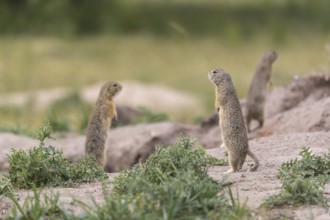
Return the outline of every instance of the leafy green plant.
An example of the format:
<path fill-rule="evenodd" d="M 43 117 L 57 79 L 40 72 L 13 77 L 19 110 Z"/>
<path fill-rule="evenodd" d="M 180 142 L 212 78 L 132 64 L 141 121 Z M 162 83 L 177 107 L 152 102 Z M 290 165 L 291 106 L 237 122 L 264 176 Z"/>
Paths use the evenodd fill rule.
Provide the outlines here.
<path fill-rule="evenodd" d="M 249 216 L 249 212 L 245 205 L 229 201 L 223 189 L 223 184 L 213 181 L 207 174 L 206 167 L 212 160 L 205 156 L 205 152 L 199 149 L 194 151 L 192 149 L 194 142 L 187 138 L 181 138 L 176 145 L 167 148 L 161 147 L 156 150 L 155 154 L 149 157 L 145 164 L 136 164 L 130 171 L 125 171 L 115 178 L 111 196 L 105 195 L 105 203 L 102 205 L 95 204 L 94 208 L 84 205 L 86 212 L 85 219 L 103 219 L 105 215 L 109 219 L 215 219 L 239 219 Z"/>
<path fill-rule="evenodd" d="M 51 135 L 52 131 L 48 123 L 36 132 L 35 137 L 40 141 L 39 146 L 36 146 L 27 151 L 19 150 L 12 150 L 11 154 L 8 156 L 9 162 L 9 170 L 8 177 L 11 183 L 14 187 L 29 189 L 33 187 L 52 186 L 70 186 L 82 182 L 87 182 L 106 179 L 107 175 L 103 171 L 102 167 L 98 165 L 94 157 L 88 155 L 79 161 L 72 164 L 64 157 L 63 152 L 51 146 L 45 147 L 45 139 L 52 138 Z"/>
<path fill-rule="evenodd" d="M 154 154 L 149 157 L 145 164 L 139 164 L 133 167 L 132 171 L 124 171 L 120 176 L 116 178 L 115 184 L 119 181 L 117 185 L 125 185 L 119 182 L 135 181 L 135 177 L 143 173 L 144 178 L 151 182 L 156 183 L 160 183 L 162 175 L 175 177 L 179 174 L 188 170 L 192 170 L 198 175 L 208 176 L 205 170 L 205 166 L 210 165 L 211 161 L 213 163 L 216 159 L 206 154 L 204 150 L 200 148 L 194 151 L 191 149 L 195 142 L 190 139 L 182 137 L 176 145 L 167 148 L 159 147 Z M 220 159 L 218 163 L 221 163 Z"/>
<path fill-rule="evenodd" d="M 13 190 L 12 186 L 8 177 L 2 176 L 0 178 L 0 199 L 4 196 L 12 194 Z"/>
<path fill-rule="evenodd" d="M 15 206 L 12 210 L 11 215 L 6 219 L 92 219 L 167 219 L 249 219 L 250 213 L 245 204 L 241 204 L 233 198 L 231 191 L 229 189 L 229 198 L 222 182 L 216 182 L 209 177 L 206 169 L 208 165 L 212 164 L 215 160 L 206 154 L 204 150 L 197 148 L 194 152 L 193 148 L 194 142 L 187 138 L 181 138 L 179 142 L 175 145 L 167 148 L 161 147 L 157 149 L 156 153 L 147 160 L 145 164 L 138 164 L 133 167 L 131 171 L 123 171 L 114 181 L 111 195 L 105 188 L 104 191 L 104 203 L 100 204 L 91 198 L 94 205 L 87 204 L 82 201 L 75 201 L 84 211 L 80 216 L 75 216 L 71 213 L 66 212 L 59 204 L 59 194 L 49 196 L 34 188 L 33 196 L 27 197 L 22 205 L 18 201 L 17 197 L 9 196 Z M 75 173 L 70 173 L 72 178 L 83 175 L 87 172 L 84 168 L 92 165 L 88 159 L 82 162 L 83 166 L 76 164 Z M 49 134 L 46 129 L 39 134 Z"/>
<path fill-rule="evenodd" d="M 288 161 L 288 162 L 282 164 L 279 170 L 279 177 L 282 183 L 282 188 L 280 194 L 273 195 L 266 199 L 262 206 L 269 208 L 288 205 L 316 204 L 320 204 L 327 207 L 327 199 L 323 196 L 324 184 L 330 180 L 330 150 L 328 153 L 321 156 L 314 155 L 309 148 L 304 147 L 299 154 L 302 158 Z"/>
<path fill-rule="evenodd" d="M 298 175 L 304 178 L 309 178 L 311 177 L 316 178 L 323 179 L 324 176 L 330 177 L 330 151 L 326 154 L 319 156 L 312 154 L 312 151 L 308 148 L 304 147 L 299 154 L 302 157 L 299 161 L 298 159 L 292 160 L 281 165 L 279 172 L 279 177 L 283 179 L 293 179 Z"/>
<path fill-rule="evenodd" d="M 204 148 L 202 147 L 197 147 L 194 152 L 198 158 L 198 159 L 202 161 L 203 164 L 217 166 L 221 166 L 228 165 L 228 163 L 227 161 L 223 159 L 219 159 L 215 157 L 211 156 L 206 153 Z"/>
<path fill-rule="evenodd" d="M 69 219 L 69 214 L 60 206 L 59 201 L 59 193 L 55 194 L 51 193 L 50 195 L 45 194 L 44 193 L 42 197 L 42 190 L 37 189 L 33 188 L 33 195 L 28 195 L 28 197 L 24 200 L 23 204 L 20 204 L 18 199 L 13 194 L 8 197 L 13 201 L 14 205 L 11 211 L 11 214 L 4 218 L 9 220 L 12 219 L 29 219 L 33 220 L 44 219 Z"/>

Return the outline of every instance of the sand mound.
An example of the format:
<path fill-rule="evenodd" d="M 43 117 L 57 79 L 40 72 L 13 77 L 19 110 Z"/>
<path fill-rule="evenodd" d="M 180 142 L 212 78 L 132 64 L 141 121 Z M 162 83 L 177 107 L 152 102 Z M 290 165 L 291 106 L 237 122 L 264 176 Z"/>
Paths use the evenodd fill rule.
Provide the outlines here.
<path fill-rule="evenodd" d="M 271 91 L 267 98 L 265 109 L 265 117 L 266 119 L 284 111 L 289 110 L 295 107 L 306 105 L 309 105 L 319 100 L 330 96 L 330 76 L 326 76 L 316 76 L 296 77 L 293 81 L 286 85 L 282 87 L 276 88 Z"/>
<path fill-rule="evenodd" d="M 279 113 L 271 118 L 267 120 L 263 128 L 258 131 L 258 135 L 264 136 L 265 135 L 281 134 L 294 133 L 305 132 L 326 131 L 330 131 L 330 97 L 322 99 L 311 104 L 307 104 L 299 106 L 290 110 Z"/>

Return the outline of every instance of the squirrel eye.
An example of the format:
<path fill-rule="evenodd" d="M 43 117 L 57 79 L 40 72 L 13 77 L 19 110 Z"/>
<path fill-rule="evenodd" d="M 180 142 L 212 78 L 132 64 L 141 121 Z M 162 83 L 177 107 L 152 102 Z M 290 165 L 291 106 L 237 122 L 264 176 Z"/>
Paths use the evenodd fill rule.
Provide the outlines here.
<path fill-rule="evenodd" d="M 118 87 L 117 86 L 116 82 L 115 84 L 113 84 L 114 87 Z"/>
<path fill-rule="evenodd" d="M 213 75 L 214 74 L 218 72 L 215 70 L 212 71 Z"/>

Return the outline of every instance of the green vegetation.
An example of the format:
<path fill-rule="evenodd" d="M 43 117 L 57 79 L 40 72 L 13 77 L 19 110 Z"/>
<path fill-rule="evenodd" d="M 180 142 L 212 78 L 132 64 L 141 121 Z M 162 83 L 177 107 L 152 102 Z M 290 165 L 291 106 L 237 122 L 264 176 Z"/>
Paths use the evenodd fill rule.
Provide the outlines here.
<path fill-rule="evenodd" d="M 86 156 L 76 163 L 71 164 L 64 156 L 62 151 L 58 150 L 51 146 L 45 147 L 45 139 L 51 138 L 51 127 L 47 124 L 36 132 L 35 136 L 41 143 L 37 146 L 32 148 L 27 152 L 20 150 L 13 150 L 8 157 L 9 161 L 9 172 L 8 177 L 13 187 L 17 188 L 30 189 L 34 187 L 53 186 L 71 186 L 83 182 L 88 182 L 107 179 L 107 175 L 103 171 L 102 167 L 99 166 L 94 158 L 90 156 Z"/>
<path fill-rule="evenodd" d="M 110 80 L 124 81 L 128 79 L 162 84 L 189 92 L 200 99 L 206 113 L 213 110 L 213 89 L 206 77 L 206 72 L 215 67 L 223 67 L 231 73 L 240 98 L 245 97 L 250 80 L 261 54 L 266 50 L 275 49 L 280 53 L 280 59 L 273 65 L 273 85 L 283 84 L 296 75 L 306 74 L 326 63 L 328 59 L 324 55 L 324 46 L 329 40 L 328 36 L 330 16 L 327 10 L 330 4 L 328 0 L 311 1 L 307 0 L 239 0 L 235 1 L 215 0 L 139 0 L 97 0 L 93 1 L 61 0 L 54 1 L 34 0 L 5 0 L 0 3 L 0 49 L 0 94 L 62 86 L 77 89 L 96 82 Z M 46 116 L 42 111 L 29 110 L 29 106 L 24 106 L 19 109 L 10 109 L 11 113 L 0 108 L 0 124 L 13 128 L 20 127 L 37 128 Z M 69 116 L 64 117 L 61 112 L 50 111 L 46 113 L 55 129 L 84 131 L 84 112 L 79 123 Z M 186 114 L 174 115 L 173 119 L 190 121 L 201 115 L 190 115 Z"/>
<path fill-rule="evenodd" d="M 35 127 L 40 126 L 46 117 L 53 131 L 58 132 L 75 131 L 83 134 L 87 126 L 92 107 L 91 105 L 83 101 L 77 92 L 71 92 L 66 96 L 56 101 L 45 109 L 36 109 L 33 102 L 28 103 L 22 107 L 6 106 L 1 106 L 0 111 L 3 123 L 0 127 L 0 132 L 8 132 L 18 134 L 23 134 L 29 136 L 33 136 L 33 131 Z M 33 125 L 29 128 L 25 127 L 28 124 Z"/>
<path fill-rule="evenodd" d="M 20 204 L 18 199 L 14 195 L 10 195 L 9 198 L 13 201 L 14 205 L 11 211 L 11 215 L 4 218 L 8 220 L 15 219 L 22 219 L 37 220 L 46 218 L 47 219 L 69 219 L 69 214 L 65 212 L 65 210 L 60 206 L 59 201 L 59 194 L 51 194 L 49 195 L 45 194 L 41 195 L 43 190 L 33 189 L 33 194 L 27 197 L 22 205 Z"/>
<path fill-rule="evenodd" d="M 15 125 L 4 125 L 0 126 L 0 132 L 6 132 L 14 134 L 22 134 L 28 136 L 33 136 L 33 132 L 30 131 L 30 129 L 24 127 L 24 128 L 18 125 L 14 126 Z"/>
<path fill-rule="evenodd" d="M 0 175 L 0 202 L 3 197 L 3 196 L 7 196 L 11 194 L 12 194 L 13 190 L 14 190 L 8 177 Z"/>
<path fill-rule="evenodd" d="M 9 34 L 16 33 L 22 34 L 31 33 L 58 35 L 74 35 L 108 33 L 126 34 L 137 33 L 150 33 L 157 35 L 202 36 L 212 34 L 229 38 L 243 39 L 266 31 L 273 39 L 279 41 L 285 40 L 287 32 L 302 33 L 307 31 L 328 33 L 330 16 L 328 12 L 329 2 L 325 0 L 312 1 L 306 0 L 274 0 L 265 2 L 260 0 L 239 0 L 234 3 L 222 0 L 218 1 L 212 0 L 197 1 L 177 0 L 173 1 L 163 0 L 156 1 L 148 0 L 137 1 L 129 0 L 96 0 L 92 1 L 58 0 L 56 2 L 39 0 L 19 0 L 15 1 L 5 0 L 0 3 L 0 12 L 2 16 L 0 20 L 0 32 Z"/>
<path fill-rule="evenodd" d="M 167 121 L 169 120 L 169 116 L 167 114 L 159 112 L 153 112 L 148 109 L 149 108 L 144 107 L 140 107 L 139 110 L 141 112 L 141 116 L 140 116 L 136 118 L 132 121 L 132 124 L 149 123 L 165 121 Z"/>
<path fill-rule="evenodd" d="M 263 205 L 265 207 L 270 208 L 293 205 L 301 205 L 305 204 L 307 205 L 320 204 L 327 207 L 327 199 L 323 196 L 324 186 L 330 179 L 330 151 L 326 154 L 319 156 L 313 155 L 309 148 L 303 148 L 300 154 L 301 158 L 300 160 L 296 159 L 282 164 L 279 170 L 279 177 L 282 183 L 282 187 L 281 192 L 266 199 Z"/>
<path fill-rule="evenodd" d="M 241 204 L 233 198 L 230 190 L 228 194 L 222 182 L 216 182 L 209 177 L 206 170 L 207 166 L 214 163 L 223 164 L 224 162 L 211 157 L 206 154 L 204 150 L 197 148 L 194 152 L 192 149 L 194 142 L 187 138 L 181 138 L 177 144 L 171 147 L 166 148 L 162 147 L 158 148 L 155 154 L 150 157 L 145 164 L 138 164 L 133 167 L 131 171 L 125 171 L 115 178 L 111 194 L 105 188 L 104 197 L 105 202 L 101 204 L 96 203 L 92 198 L 94 205 L 87 204 L 76 200 L 76 204 L 83 208 L 84 212 L 78 216 L 68 213 L 64 208 L 59 205 L 59 195 L 53 195 L 41 194 L 41 190 L 34 190 L 34 195 L 26 199 L 22 205 L 19 204 L 17 198 L 11 196 L 15 206 L 11 214 L 7 219 L 16 219 L 20 216 L 28 217 L 28 219 L 39 219 L 44 217 L 48 217 L 54 219 L 105 219 L 128 219 L 206 219 L 248 219 L 250 216 L 250 212 L 245 204 Z M 44 195 L 43 200 L 40 195 Z"/>
<path fill-rule="evenodd" d="M 245 205 L 239 205 L 234 200 L 230 201 L 226 196 L 222 183 L 217 183 L 210 178 L 207 173 L 206 168 L 210 161 L 204 152 L 200 150 L 192 151 L 193 142 L 187 138 L 181 138 L 177 144 L 171 147 L 165 148 L 158 148 L 155 154 L 149 157 L 145 164 L 138 164 L 133 167 L 131 171 L 125 171 L 115 178 L 112 195 L 105 197 L 106 201 L 102 206 L 96 205 L 96 209 L 89 210 L 87 219 L 99 219 L 103 216 L 110 216 L 109 219 L 178 219 L 182 218 L 187 219 L 205 218 L 216 219 L 221 216 L 221 219 L 239 219 L 244 216 L 248 216 L 249 213 Z M 219 191 L 222 191 L 219 196 Z"/>
<path fill-rule="evenodd" d="M 261 54 L 272 47 L 279 52 L 281 58 L 274 64 L 273 73 L 273 86 L 277 86 L 292 79 L 294 75 L 300 75 L 309 73 L 314 69 L 327 63 L 327 58 L 324 54 L 324 46 L 329 39 L 320 35 L 313 37 L 313 41 L 303 36 L 289 38 L 286 44 L 276 45 L 262 35 L 247 41 L 233 43 L 229 43 L 224 39 L 211 36 L 196 39 L 192 38 L 181 39 L 177 38 L 157 38 L 147 35 L 117 36 L 116 35 L 74 39 L 58 39 L 46 37 L 37 38 L 23 37 L 0 39 L 0 78 L 0 92 L 1 96 L 7 93 L 58 87 L 63 86 L 69 88 L 78 89 L 97 82 L 111 80 L 124 81 L 128 79 L 161 84 L 190 93 L 200 100 L 201 106 L 205 107 L 205 114 L 213 110 L 214 96 L 213 88 L 206 76 L 207 72 L 214 67 L 221 67 L 230 71 L 240 99 L 245 97 L 251 78 Z M 50 109 L 45 112 L 34 108 L 33 100 L 31 103 L 20 107 L 0 107 L 0 124 L 15 128 L 20 127 L 27 127 L 33 130 L 38 128 L 47 115 L 54 118 L 58 127 L 78 131 L 83 131 L 79 124 L 83 125 L 85 111 L 78 108 L 70 107 L 69 113 L 58 111 L 54 112 Z M 181 113 L 182 117 L 171 115 L 172 120 L 190 121 L 200 115 L 193 111 Z"/>
<path fill-rule="evenodd" d="M 87 127 L 90 115 L 92 110 L 92 106 L 82 100 L 78 92 L 72 92 L 72 93 L 61 99 L 55 102 L 47 108 L 47 117 L 49 121 L 50 125 L 54 131 L 67 131 L 72 130 L 80 132 L 84 132 Z"/>

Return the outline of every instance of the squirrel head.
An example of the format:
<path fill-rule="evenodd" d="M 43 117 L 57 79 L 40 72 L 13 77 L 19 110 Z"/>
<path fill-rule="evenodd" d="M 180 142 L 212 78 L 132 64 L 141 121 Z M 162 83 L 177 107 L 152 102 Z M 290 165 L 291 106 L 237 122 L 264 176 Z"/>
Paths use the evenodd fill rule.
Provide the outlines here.
<path fill-rule="evenodd" d="M 208 73 L 208 77 L 211 82 L 216 86 L 218 86 L 222 84 L 226 85 L 230 85 L 231 83 L 231 79 L 230 74 L 225 71 L 226 70 L 220 69 L 214 69 Z"/>
<path fill-rule="evenodd" d="M 119 94 L 122 89 L 122 85 L 116 82 L 107 82 L 101 87 L 100 96 L 101 97 L 107 99 L 111 99 L 117 95 L 118 94 Z"/>
<path fill-rule="evenodd" d="M 264 53 L 262 56 L 262 60 L 263 60 L 271 64 L 276 61 L 278 57 L 278 53 L 277 52 L 273 50 L 274 51 L 269 51 Z"/>

